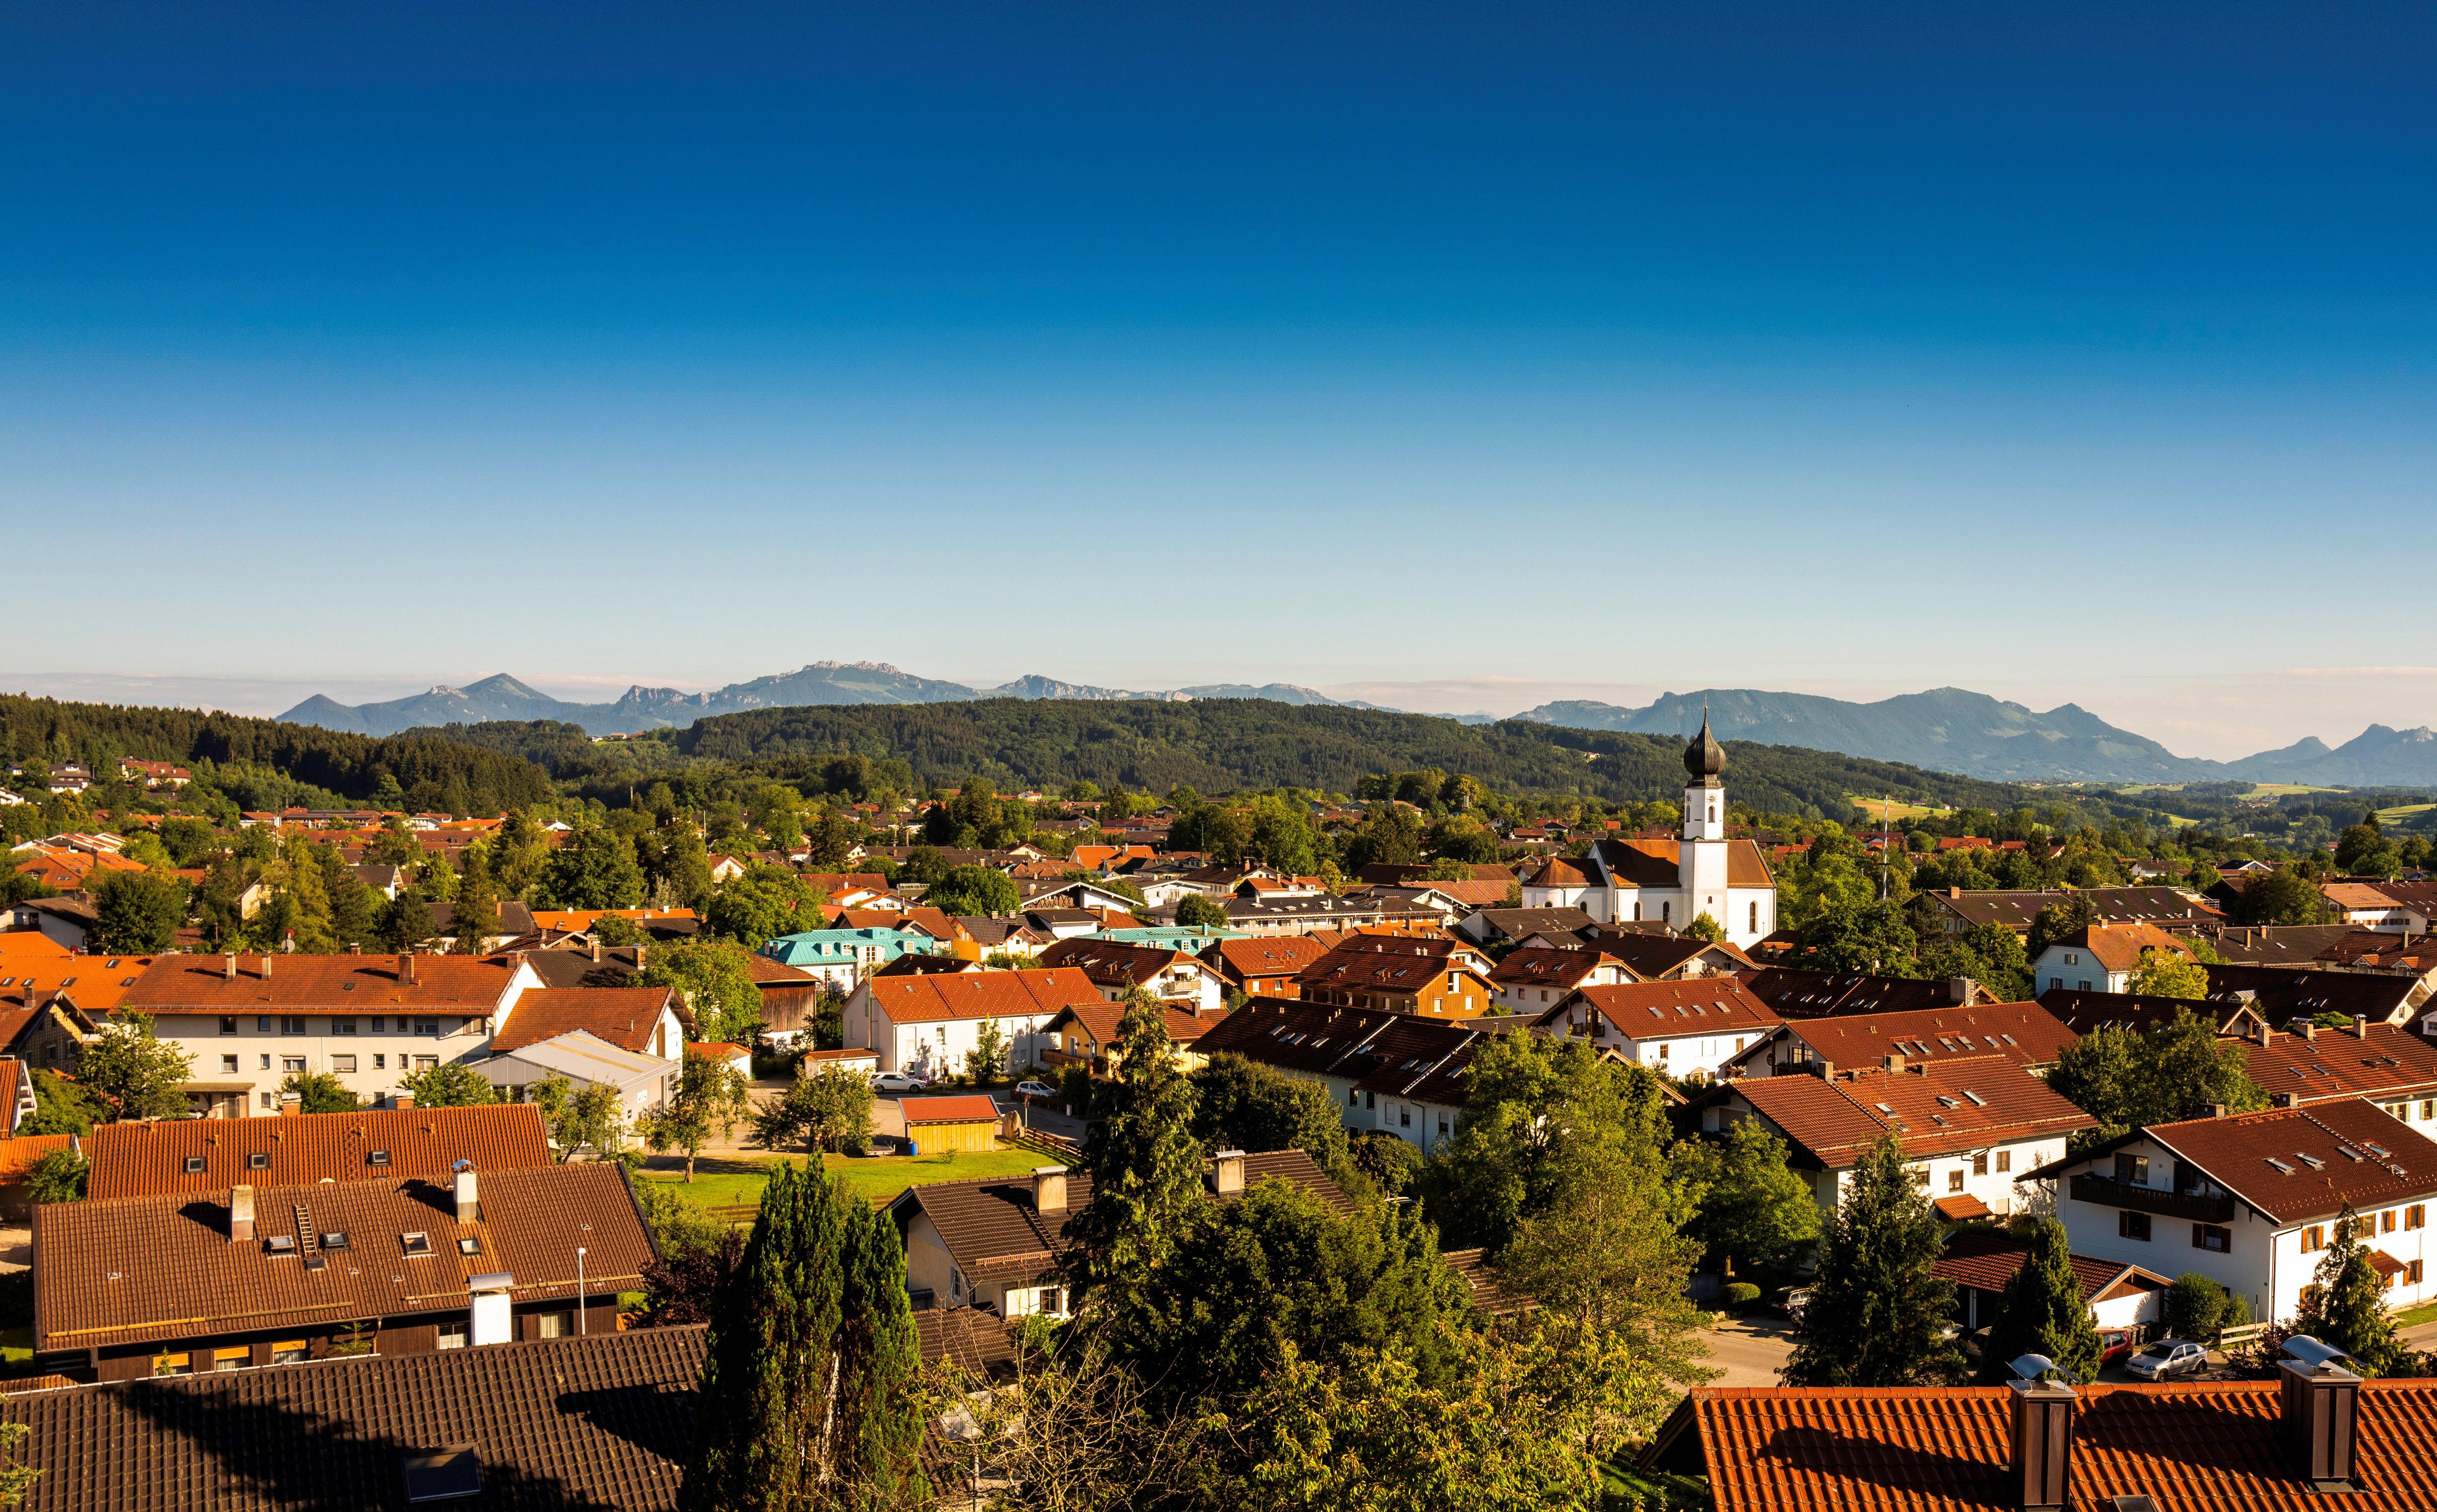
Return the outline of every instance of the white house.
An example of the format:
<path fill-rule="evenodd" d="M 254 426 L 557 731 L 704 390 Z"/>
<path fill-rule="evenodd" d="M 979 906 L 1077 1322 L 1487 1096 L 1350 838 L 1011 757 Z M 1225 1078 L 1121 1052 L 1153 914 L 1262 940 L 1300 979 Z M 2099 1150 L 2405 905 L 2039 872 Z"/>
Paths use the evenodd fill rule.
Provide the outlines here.
<path fill-rule="evenodd" d="M 1081 970 L 1065 968 L 870 977 L 858 986 L 842 1009 L 846 1047 L 874 1051 L 880 1070 L 904 1072 L 929 1079 L 965 1072 L 967 1058 L 976 1047 L 984 1023 L 993 1024 L 1008 1048 L 1010 1068 L 1035 1063 L 1047 1045 L 1042 1032 L 1059 1011 L 1072 1004 L 1101 1004 L 1103 994 Z"/>
<path fill-rule="evenodd" d="M 1705 723 L 1687 750 L 1683 762 L 1692 781 L 1685 789 L 1681 840 L 1599 840 L 1580 858 L 1552 857 L 1520 886 L 1526 908 L 1580 908 L 1597 921 L 1614 923 L 1653 921 L 1682 930 L 1705 914 L 1720 925 L 1728 942 L 1746 948 L 1776 930 L 1776 888 L 1764 857 L 1754 841 L 1726 837 L 1727 800 L 1720 778 L 1726 756 Z"/>
<path fill-rule="evenodd" d="M 1586 1035 L 1596 1045 L 1679 1079 L 1714 1077 L 1722 1064 L 1745 1051 L 1781 1025 L 1780 1017 L 1731 976 L 1714 976 L 1663 981 L 1632 981 L 1584 987 L 1569 994 L 1533 1020 L 1533 1030 L 1549 1036 Z"/>
<path fill-rule="evenodd" d="M 2428 1214 L 2437 1198 L 2437 1144 L 2365 1101 L 2350 1100 L 2148 1126 L 2072 1159 L 2058 1159 L 2033 1173 L 2057 1185 L 2057 1206 L 2074 1253 L 2174 1272 L 2200 1271 L 2247 1300 L 2254 1320 L 2282 1323 L 2297 1314 L 2346 1204 L 2351 1205 L 2393 1308 L 2407 1308 L 2428 1298 Z"/>
<path fill-rule="evenodd" d="M 2032 963 L 2035 984 L 2041 991 L 2097 992 L 2126 993 L 2147 950 L 2190 958 L 2191 952 L 2187 942 L 2146 922 L 2110 924 L 2093 923 L 2048 946 Z"/>
<path fill-rule="evenodd" d="M 1350 1131 L 1392 1133 L 1429 1154 L 1450 1135 L 1466 1099 L 1463 1074 L 1492 1031 L 1470 1028 L 1464 1022 L 1391 1010 L 1265 997 L 1229 1012 L 1193 1043 L 1200 1054 L 1234 1053 L 1324 1089 Z"/>
<path fill-rule="evenodd" d="M 633 1052 L 579 1029 L 479 1062 L 475 1068 L 500 1089 L 507 1101 L 526 1101 L 534 1086 L 561 1076 L 578 1090 L 601 1083 L 617 1088 L 624 1125 L 631 1130 L 639 1118 L 673 1097 L 679 1075 L 678 1063 L 662 1057 Z"/>
<path fill-rule="evenodd" d="M 1791 1165 L 1811 1174 L 1815 1201 L 1832 1212 L 1850 1188 L 1853 1170 L 1885 1134 L 1894 1133 L 1907 1165 L 1942 1217 L 1954 1222 L 2010 1214 L 2033 1199 L 2018 1187 L 2042 1166 L 2061 1157 L 2069 1135 L 2096 1122 L 2008 1058 L 1994 1055 L 1813 1075 L 1788 1074 L 1722 1083 L 1693 1099 L 1705 1133 L 1723 1134 L 1743 1118 L 1754 1118 L 1791 1147 Z"/>
<path fill-rule="evenodd" d="M 2011 1235 L 1977 1226 L 1951 1230 L 1943 1253 L 1934 1266 L 1934 1275 L 1955 1287 L 1962 1325 L 1968 1332 L 1996 1321 L 2006 1291 L 2029 1255 L 2030 1245 Z M 2162 1320 L 2164 1296 L 2173 1277 L 2136 1264 L 2068 1253 L 2067 1259 L 2097 1330 L 2129 1332 Z"/>

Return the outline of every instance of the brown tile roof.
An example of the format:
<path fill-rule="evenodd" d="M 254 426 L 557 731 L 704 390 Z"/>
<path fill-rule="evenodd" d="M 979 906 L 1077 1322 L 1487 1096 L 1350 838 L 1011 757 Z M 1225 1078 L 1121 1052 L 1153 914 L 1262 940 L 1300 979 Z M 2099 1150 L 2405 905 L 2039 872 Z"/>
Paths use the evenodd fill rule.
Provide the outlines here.
<path fill-rule="evenodd" d="M 640 974 L 631 947 L 604 949 L 596 961 L 589 951 L 559 948 L 535 949 L 525 953 L 525 961 L 547 988 L 558 989 L 587 988 L 592 989 L 625 987 Z"/>
<path fill-rule="evenodd" d="M 2200 938 L 2208 940 L 2224 961 L 2244 964 L 2276 964 L 2315 961 L 2331 946 L 2357 931 L 2355 926 L 2343 924 L 2283 926 L 2214 926 L 2200 932 Z M 2383 936 L 2391 944 L 2397 938 Z"/>
<path fill-rule="evenodd" d="M 895 1024 L 992 1018 L 1041 1016 L 1044 1018 L 1070 1005 L 1102 1003 L 1099 990 L 1082 971 L 1071 967 L 1054 970 L 989 971 L 957 975 L 869 978 L 863 986 L 882 1013 Z"/>
<path fill-rule="evenodd" d="M 2211 1001 L 2237 1000 L 2242 993 L 2270 1024 L 2280 1024 L 2291 1016 L 2310 1017 L 2322 1012 L 2364 1016 L 2374 1023 L 2393 1021 L 2408 1008 L 2419 984 L 2416 976 L 2382 973 L 2270 966 L 2214 965 L 2205 966 Z"/>
<path fill-rule="evenodd" d="M 445 1178 L 458 1160 L 470 1160 L 481 1173 L 549 1165 L 552 1158 L 539 1111 L 530 1104 L 358 1112 L 226 1119 L 189 1119 L 97 1125 L 85 1143 L 92 1200 L 168 1193 L 226 1192 L 231 1186 L 300 1187 L 318 1183 Z M 372 1152 L 386 1152 L 387 1164 L 374 1165 Z M 267 1162 L 258 1169 L 251 1163 L 257 1154 Z"/>
<path fill-rule="evenodd" d="M 1709 976 L 1669 981 L 1630 982 L 1585 987 L 1540 1016 L 1543 1023 L 1569 1017 L 1578 1004 L 1599 1013 L 1616 1032 L 1634 1040 L 1765 1031 L 1783 1021 L 1733 976 Z"/>
<path fill-rule="evenodd" d="M 1644 1465 L 1707 1474 L 1716 1512 L 1989 1512 L 2018 1505 L 2009 1478 L 2009 1392 L 2005 1388 L 1695 1388 L 1644 1451 Z M 2329 1503 L 2296 1476 L 2283 1433 L 2277 1381 L 2082 1386 L 2074 1415 L 2068 1506 L 2072 1512 L 2116 1512 L 2144 1499 L 2159 1512 L 2294 1512 Z M 2402 1380 L 2365 1381 L 2358 1390 L 2358 1490 L 2337 1499 L 2350 1512 L 2422 1512 L 2437 1503 L 2437 1382 Z"/>
<path fill-rule="evenodd" d="M 889 1209 L 903 1232 L 917 1211 L 928 1216 L 953 1258 L 970 1278 L 984 1280 L 1029 1278 L 1045 1273 L 1065 1247 L 1065 1220 L 1090 1204 L 1093 1184 L 1089 1173 L 1078 1168 L 1067 1170 L 1067 1206 L 1062 1213 L 1042 1214 L 1033 1206 L 1031 1179 L 986 1178 L 913 1187 L 893 1201 Z M 1306 1187 L 1343 1211 L 1352 1204 L 1303 1150 L 1247 1153 L 1243 1177 L 1248 1190 L 1264 1179 L 1277 1178 Z"/>
<path fill-rule="evenodd" d="M 1592 848 L 1591 857 L 1605 866 L 1619 886 L 1667 889 L 1681 886 L 1679 864 L 1681 840 L 1671 838 L 1599 839 Z M 1757 844 L 1749 839 L 1727 840 L 1727 884 L 1730 888 L 1763 888 L 1774 886 L 1774 879 Z"/>
<path fill-rule="evenodd" d="M 1592 881 L 1584 867 L 1572 858 L 1551 857 L 1535 871 L 1522 879 L 1524 886 L 1539 888 L 1573 888 L 1589 887 Z"/>
<path fill-rule="evenodd" d="M 1501 937 L 1518 941 L 1538 933 L 1553 940 L 1562 937 L 1582 935 L 1597 929 L 1597 922 L 1579 907 L 1555 908 L 1483 908 L 1470 917 L 1486 926 L 1491 939 Z"/>
<path fill-rule="evenodd" d="M 324 956 L 237 957 L 235 977 L 226 975 L 226 957 L 179 956 L 156 958 L 126 992 L 121 1007 L 143 1012 L 245 1013 L 271 1011 L 285 1013 L 373 1013 L 398 1011 L 443 1011 L 476 1016 L 492 1013 L 508 993 L 516 963 L 506 957 L 416 956 L 412 960 L 412 982 L 402 982 L 399 958 L 389 956 Z"/>
<path fill-rule="evenodd" d="M 1933 1269 L 1939 1277 L 1956 1285 L 2001 1292 L 2010 1282 L 2029 1255 L 2029 1245 L 2010 1235 L 1987 1229 L 1958 1229 L 1948 1234 L 1945 1251 Z M 2127 1262 L 2069 1254 L 2067 1261 L 2080 1286 L 2084 1302 L 2095 1302 L 2122 1286 L 2149 1292 L 2171 1286 L 2172 1278 Z"/>
<path fill-rule="evenodd" d="M 1442 1253 L 1440 1259 L 1467 1283 L 1476 1309 L 1493 1315 L 1503 1315 L 1533 1310 L 1537 1305 L 1529 1295 L 1508 1291 L 1489 1267 L 1486 1250 L 1478 1248 Z"/>
<path fill-rule="evenodd" d="M 1955 997 L 1948 981 L 1883 976 L 1864 974 L 1830 973 L 1769 966 L 1738 975 L 1751 992 L 1785 1018 L 1819 1018 L 1851 1013 L 1908 1011 L 1953 1005 Z M 1993 1001 L 1993 995 L 1975 986 L 1974 1002 Z"/>
<path fill-rule="evenodd" d="M 2360 1209 L 2387 1205 L 2437 1190 L 2437 1144 L 2365 1101 L 2345 1099 L 2308 1106 L 2151 1126 L 2144 1134 L 2281 1225 L 2333 1215 L 2348 1201 Z"/>
<path fill-rule="evenodd" d="M 905 1125 L 995 1121 L 1001 1115 L 995 1100 L 986 1095 L 909 1098 L 902 1099 L 900 1105 Z"/>
<path fill-rule="evenodd" d="M 2080 1037 L 2038 1003 L 1965 1008 L 1939 1008 L 1882 1014 L 1861 1014 L 1788 1022 L 1785 1030 L 1821 1059 L 1845 1069 L 1875 1064 L 1893 1054 L 1918 1060 L 1997 1055 L 2027 1067 L 2049 1064 Z"/>
<path fill-rule="evenodd" d="M 1326 1073 L 1367 1039 L 1396 1020 L 1411 1017 L 1392 1011 L 1334 1006 L 1303 999 L 1256 996 L 1212 1026 L 1201 1038 L 1195 1048 L 1204 1054 L 1230 1052 L 1282 1069 L 1315 1075 Z"/>
<path fill-rule="evenodd" d="M 1832 1081 L 1800 1073 L 1738 1081 L 1707 1095 L 1739 1095 L 1823 1167 L 1841 1169 L 1855 1164 L 1885 1132 L 1894 1131 L 1907 1159 L 1987 1147 L 1991 1143 L 2062 1134 L 2095 1126 L 2097 1121 L 2002 1056 L 1910 1064 L 1898 1073 L 1873 1069 L 1839 1073 Z"/>
<path fill-rule="evenodd" d="M 2198 1001 L 2148 994 L 2113 993 L 2053 988 L 2040 995 L 2039 1004 L 2079 1036 L 2110 1023 L 2143 1033 L 2156 1025 L 2171 1022 L 2179 1011 L 2187 1011 L 2223 1033 L 2249 1011 L 2243 1003 Z"/>
<path fill-rule="evenodd" d="M 675 989 L 663 987 L 534 988 L 519 995 L 490 1045 L 491 1054 L 503 1054 L 574 1031 L 585 1031 L 632 1053 L 646 1054 L 664 1010 L 675 1007 Z"/>
<path fill-rule="evenodd" d="M 2192 901 L 2174 888 L 2156 885 L 2060 890 L 1962 889 L 1925 892 L 1921 896 L 1957 915 L 1968 924 L 1997 923 L 2019 932 L 2026 930 L 2041 909 L 2076 896 L 2090 903 L 2099 923 L 2168 922 L 2215 924 L 2223 917 L 2212 905 Z"/>
<path fill-rule="evenodd" d="M 31 1427 L 14 1459 L 42 1472 L 27 1505 L 53 1512 L 164 1512 L 185 1508 L 228 1512 L 404 1507 L 403 1456 L 471 1442 L 480 1455 L 482 1496 L 455 1505 L 572 1512 L 658 1512 L 675 1507 L 689 1449 L 706 1332 L 697 1326 L 602 1333 L 538 1343 L 354 1359 L 42 1391 L 0 1398 L 0 1419 Z"/>
<path fill-rule="evenodd" d="M 1070 1021 L 1079 1025 L 1104 1053 L 1116 1043 L 1127 1008 L 1121 1003 L 1071 1004 L 1043 1027 L 1043 1032 L 1054 1032 L 1061 1023 Z M 1200 1014 L 1164 1004 L 1161 1009 L 1170 1040 L 1179 1045 L 1195 1045 L 1228 1016 L 1225 1012 Z"/>
<path fill-rule="evenodd" d="M 947 1362 L 974 1376 L 986 1376 L 1013 1363 L 1014 1352 L 1005 1321 L 996 1313 L 968 1307 L 917 1309 L 912 1314 L 924 1364 L 937 1365 Z"/>
<path fill-rule="evenodd" d="M 1042 951 L 1037 958 L 1043 968 L 1070 967 L 1080 971 L 1097 984 L 1118 986 L 1137 985 L 1149 981 L 1170 968 L 1190 962 L 1197 973 L 1210 968 L 1198 957 L 1175 949 L 1087 938 L 1059 941 Z"/>
<path fill-rule="evenodd" d="M 1278 936 L 1217 941 L 1204 956 L 1224 974 L 1239 981 L 1261 976 L 1290 976 L 1323 957 L 1329 948 L 1313 936 Z"/>
<path fill-rule="evenodd" d="M 1548 986 L 1570 989 L 1603 966 L 1622 971 L 1623 964 L 1611 955 L 1588 950 L 1532 948 L 1514 951 L 1498 963 L 1489 979 L 1500 987 Z"/>
<path fill-rule="evenodd" d="M 1501 905 L 1517 885 L 1512 881 L 1476 880 L 1415 881 L 1400 885 L 1407 888 L 1428 890 L 1467 908 Z"/>
<path fill-rule="evenodd" d="M 2361 1039 L 2349 1030 L 2316 1029 L 2310 1036 L 2282 1031 L 2269 1033 L 2265 1046 L 2250 1038 L 2241 1041 L 2253 1081 L 2271 1096 L 2289 1093 L 2305 1103 L 2338 1097 L 2360 1096 L 2376 1099 L 2437 1095 L 2437 1046 L 2411 1030 L 2385 1024 L 2372 1024 Z"/>
<path fill-rule="evenodd" d="M 1295 980 L 1304 991 L 1367 987 L 1410 992 L 1425 991 L 1441 973 L 1457 969 L 1485 979 L 1488 963 L 1476 948 L 1465 941 L 1440 935 L 1417 936 L 1359 933 L 1346 938 L 1325 955 L 1297 974 Z"/>
<path fill-rule="evenodd" d="M 1706 956 L 1705 970 L 1730 972 L 1754 966 L 1748 957 L 1732 943 L 1705 941 L 1698 939 L 1648 934 L 1602 932 L 1594 939 L 1593 947 L 1618 958 L 1639 979 L 1657 979 L 1684 968 L 1688 962 Z"/>
<path fill-rule="evenodd" d="M 243 1329 L 250 1331 L 359 1318 L 385 1318 L 464 1310 L 471 1275 L 511 1272 L 517 1302 L 575 1295 L 574 1235 L 588 1222 L 587 1280 L 596 1294 L 632 1288 L 654 1254 L 620 1164 L 588 1163 L 482 1172 L 477 1221 L 458 1225 L 447 1187 L 417 1179 L 255 1187 L 256 1242 L 229 1239 L 227 1197 L 169 1193 L 37 1206 L 33 1222 L 37 1349 L 83 1348 Z M 318 1234 L 347 1233 L 348 1249 L 321 1251 L 327 1265 L 309 1269 L 303 1255 L 271 1253 L 262 1239 L 282 1233 L 319 1249 Z M 430 1255 L 408 1257 L 399 1238 L 413 1231 L 429 1235 Z M 457 1240 L 479 1237 L 482 1253 L 462 1255 Z"/>

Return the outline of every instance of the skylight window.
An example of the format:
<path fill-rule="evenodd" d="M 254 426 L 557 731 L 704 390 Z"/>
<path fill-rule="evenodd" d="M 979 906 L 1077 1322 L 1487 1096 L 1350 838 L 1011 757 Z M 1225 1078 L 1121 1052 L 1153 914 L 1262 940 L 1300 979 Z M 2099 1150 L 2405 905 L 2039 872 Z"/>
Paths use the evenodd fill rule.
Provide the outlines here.
<path fill-rule="evenodd" d="M 2275 1157 L 2264 1157 L 2266 1162 L 2282 1173 L 2287 1174 L 2292 1174 L 2296 1171 L 2293 1167 Z"/>
<path fill-rule="evenodd" d="M 482 1246 L 479 1237 L 468 1236 L 458 1239 L 457 1245 L 461 1255 L 471 1256 L 482 1254 Z"/>
<path fill-rule="evenodd" d="M 386 1150 L 375 1150 L 369 1152 L 369 1165 L 382 1169 L 391 1165 L 391 1152 Z"/>
<path fill-rule="evenodd" d="M 204 1156 L 190 1156 L 184 1157 L 184 1168 L 185 1174 L 201 1174 L 206 1169 L 206 1162 Z"/>
<path fill-rule="evenodd" d="M 270 1163 L 269 1152 L 258 1152 L 248 1154 L 248 1169 L 257 1170 L 267 1169 Z"/>
<path fill-rule="evenodd" d="M 320 1243 L 323 1250 L 329 1251 L 342 1251 L 350 1248 L 350 1237 L 345 1231 L 330 1231 L 320 1234 Z"/>
<path fill-rule="evenodd" d="M 296 1240 L 292 1236 L 283 1235 L 273 1235 L 268 1237 L 265 1241 L 266 1252 L 272 1256 L 283 1256 L 291 1255 L 296 1252 Z"/>
<path fill-rule="evenodd" d="M 404 1254 L 411 1257 L 430 1257 L 433 1251 L 428 1233 L 419 1231 L 401 1234 L 401 1243 Z"/>
<path fill-rule="evenodd" d="M 2321 1169 L 2324 1168 L 2325 1162 L 2321 1158 L 2306 1152 L 2297 1152 L 2297 1158 L 2314 1169 Z"/>

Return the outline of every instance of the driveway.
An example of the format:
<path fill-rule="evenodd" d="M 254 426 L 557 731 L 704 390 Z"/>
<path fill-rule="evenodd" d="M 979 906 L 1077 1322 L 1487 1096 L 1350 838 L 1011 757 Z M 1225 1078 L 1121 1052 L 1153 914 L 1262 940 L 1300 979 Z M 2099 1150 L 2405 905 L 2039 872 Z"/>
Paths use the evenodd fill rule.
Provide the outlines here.
<path fill-rule="evenodd" d="M 1775 1386 L 1780 1384 L 1779 1373 L 1793 1350 L 1793 1336 L 1788 1321 L 1763 1313 L 1746 1317 L 1727 1317 L 1715 1327 L 1704 1331 L 1703 1340 L 1709 1351 L 1709 1365 L 1725 1373 L 1710 1384 L 1727 1387 Z"/>

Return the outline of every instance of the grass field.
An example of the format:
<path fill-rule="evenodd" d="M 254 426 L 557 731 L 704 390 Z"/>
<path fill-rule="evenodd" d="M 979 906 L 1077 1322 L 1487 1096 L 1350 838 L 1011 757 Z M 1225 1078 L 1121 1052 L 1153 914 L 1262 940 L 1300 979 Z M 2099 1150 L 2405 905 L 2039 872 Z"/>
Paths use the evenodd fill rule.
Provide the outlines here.
<path fill-rule="evenodd" d="M 2377 811 L 2377 818 L 2381 824 L 2437 809 L 2437 803 L 2425 803 L 2393 807 Z"/>
<path fill-rule="evenodd" d="M 2253 800 L 2309 793 L 2341 791 L 2338 788 L 2290 783 L 2258 783 L 2240 796 L 2240 800 Z"/>
<path fill-rule="evenodd" d="M 1938 807 L 1919 805 L 1881 799 L 1862 799 L 1849 795 L 1852 803 L 1874 822 L 1886 823 L 1904 818 L 1920 818 L 1946 812 Z"/>
<path fill-rule="evenodd" d="M 897 1156 L 858 1159 L 833 1154 L 824 1156 L 825 1168 L 855 1193 L 876 1201 L 889 1198 L 912 1186 L 981 1177 L 1000 1178 L 1028 1174 L 1035 1167 L 1050 1162 L 1050 1157 L 1029 1149 L 1004 1147 L 990 1152 L 957 1152 L 907 1157 Z M 686 1185 L 681 1172 L 639 1171 L 639 1179 L 670 1184 L 684 1197 L 701 1206 L 758 1205 L 771 1169 L 784 1156 L 764 1158 L 699 1160 L 695 1181 Z"/>

